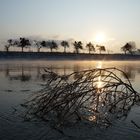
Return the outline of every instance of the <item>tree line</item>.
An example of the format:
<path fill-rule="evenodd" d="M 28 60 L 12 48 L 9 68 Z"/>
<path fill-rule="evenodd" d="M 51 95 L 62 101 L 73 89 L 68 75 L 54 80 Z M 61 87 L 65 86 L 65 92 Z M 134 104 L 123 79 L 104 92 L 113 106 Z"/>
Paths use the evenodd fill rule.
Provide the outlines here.
<path fill-rule="evenodd" d="M 78 53 L 77 54 L 81 51 L 79 50 L 85 50 L 85 49 L 87 50 L 89 54 L 94 52 L 99 51 L 100 55 L 103 52 L 107 51 L 106 50 L 105 46 L 97 45 L 92 45 L 94 44 L 90 42 L 88 43 L 84 46 L 85 45 L 81 42 L 83 41 L 73 41 L 71 44 L 73 45 L 70 45 L 70 43 L 68 41 L 64 40 L 57 42 L 59 41 L 51 40 L 40 40 L 42 41 L 33 40 L 27 39 L 29 38 L 21 37 L 23 38 L 15 39 L 8 39 L 6 45 L 3 47 L 5 47 L 5 51 L 8 52 L 10 51 L 10 47 L 17 47 L 21 48 L 21 52 L 24 52 L 24 49 L 27 48 L 33 47 L 36 48 L 37 52 L 41 52 L 41 49 L 45 48 L 46 49 L 50 49 L 50 52 L 53 52 L 53 50 L 57 50 L 59 47 L 63 47 L 63 52 L 66 53 L 67 53 L 67 48 L 72 47 L 74 48 L 74 53 Z"/>
<path fill-rule="evenodd" d="M 73 45 L 70 45 L 69 41 L 64 40 L 57 42 L 59 41 L 51 40 L 33 40 L 23 37 L 18 38 L 20 39 L 8 39 L 6 45 L 3 47 L 5 47 L 5 51 L 8 52 L 10 51 L 10 47 L 17 47 L 21 48 L 21 52 L 24 52 L 25 47 L 26 48 L 30 48 L 32 47 L 36 48 L 37 52 L 41 52 L 41 49 L 45 48 L 46 49 L 50 49 L 50 52 L 53 52 L 53 50 L 57 50 L 59 47 L 63 47 L 63 52 L 66 53 L 68 48 L 73 47 L 74 49 L 74 53 L 78 53 L 77 54 L 81 51 L 79 50 L 84 50 L 88 51 L 89 54 L 94 53 L 97 51 L 98 51 L 100 55 L 101 53 L 106 51 L 106 47 L 102 45 L 93 45 L 93 43 L 89 42 L 84 46 L 85 45 L 81 42 L 83 41 L 73 41 L 71 44 Z M 132 42 L 128 42 L 123 46 L 121 47 L 121 51 L 122 51 L 126 54 L 134 54 L 135 51 L 140 52 L 140 49 L 136 49 L 136 47 L 135 42 L 131 41 Z"/>

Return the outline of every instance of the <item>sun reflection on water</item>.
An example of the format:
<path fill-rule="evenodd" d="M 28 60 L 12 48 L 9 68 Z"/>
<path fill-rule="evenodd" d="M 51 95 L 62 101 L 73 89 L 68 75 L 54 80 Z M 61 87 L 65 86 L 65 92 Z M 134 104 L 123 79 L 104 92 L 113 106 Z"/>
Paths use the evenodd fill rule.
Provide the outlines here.
<path fill-rule="evenodd" d="M 102 68 L 102 62 L 100 61 L 96 64 L 96 68 Z"/>
<path fill-rule="evenodd" d="M 91 121 L 95 122 L 96 120 L 96 116 L 92 115 L 94 116 L 89 116 L 88 120 L 89 118 L 89 121 Z"/>
<path fill-rule="evenodd" d="M 97 80 L 97 88 L 100 89 L 102 88 L 103 83 L 101 79 L 102 78 L 101 75 L 102 77 L 101 73 L 100 73 Z M 100 60 L 97 64 L 96 68 L 101 69 L 102 67 L 102 62 Z"/>
<path fill-rule="evenodd" d="M 101 74 L 98 78 L 97 87 L 99 90 L 102 86 L 101 76 Z"/>

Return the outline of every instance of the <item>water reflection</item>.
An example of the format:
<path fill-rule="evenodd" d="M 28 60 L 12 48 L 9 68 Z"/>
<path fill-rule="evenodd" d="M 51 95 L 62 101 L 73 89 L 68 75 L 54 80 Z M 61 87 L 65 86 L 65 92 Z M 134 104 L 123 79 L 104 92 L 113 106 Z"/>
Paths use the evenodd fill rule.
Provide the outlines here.
<path fill-rule="evenodd" d="M 91 69 L 96 67 L 101 64 L 101 62 L 90 62 L 92 61 L 87 62 L 81 61 L 83 62 L 41 62 L 43 61 L 38 62 L 32 61 L 30 64 L 22 62 L 14 62 L 16 63 L 10 62 L 6 62 L 0 63 L 0 92 L 1 90 L 0 99 L 0 108 L 1 116 L 4 111 L 5 117 L 6 115 L 6 120 L 0 118 L 0 125 L 2 123 L 1 136 L 7 136 L 7 132 L 14 132 L 9 135 L 9 139 L 16 139 L 14 134 L 16 133 L 19 137 L 19 138 L 24 135 L 24 139 L 28 139 L 29 133 L 34 137 L 33 134 L 37 134 L 29 132 L 38 132 L 39 138 L 44 137 L 45 131 L 51 131 L 46 124 L 45 124 L 39 132 L 38 129 L 42 123 L 39 122 L 39 125 L 29 125 L 29 123 L 25 123 L 21 122 L 18 126 L 17 123 L 21 118 L 9 115 L 9 109 L 20 104 L 24 102 L 25 99 L 29 99 L 29 95 L 37 91 L 45 85 L 41 86 L 40 87 L 40 83 L 46 83 L 47 75 L 43 77 L 44 71 L 45 66 L 51 70 L 49 71 L 55 71 L 62 75 L 66 75 L 72 72 L 77 72 L 84 69 Z M 133 124 L 131 124 L 130 120 L 134 120 L 139 126 L 140 119 L 139 121 L 140 115 L 139 116 L 140 108 L 134 107 L 130 112 L 129 117 L 124 121 L 119 121 L 118 125 L 116 123 L 108 130 L 111 130 L 104 134 L 109 138 L 113 136 L 117 139 L 119 135 L 123 139 L 129 139 L 130 134 L 134 138 L 139 139 L 140 134 Z M 130 76 L 133 84 L 136 90 L 140 92 L 139 80 L 140 80 L 140 62 L 131 62 L 127 63 L 117 62 L 102 62 L 102 67 L 102 68 L 107 67 L 116 67 L 127 72 L 132 71 L 130 72 L 136 76 Z M 99 119 L 99 114 L 95 106 L 96 111 L 95 114 L 91 114 L 86 118 L 90 121 L 95 122 Z M 98 100 L 100 105 L 102 110 L 106 111 L 104 98 L 101 96 L 98 97 L 97 94 Z M 10 77 L 17 76 L 21 77 L 23 74 L 29 76 L 28 80 L 24 81 L 19 78 L 10 80 Z M 117 101 L 117 96 L 108 94 L 107 98 L 109 102 L 113 101 L 113 99 Z M 77 138 L 77 130 L 81 131 L 81 124 L 79 127 L 76 123 L 77 128 L 75 132 L 74 126 L 70 131 L 74 131 Z M 85 135 L 90 132 L 95 137 L 94 130 L 89 127 L 88 131 Z M 81 132 L 78 136 L 82 139 L 81 134 L 87 131 L 87 125 Z M 105 137 L 101 131 L 100 139 L 102 139 Z M 7 122 L 7 118 L 10 119 L 12 118 L 12 123 Z M 103 77 L 95 79 L 99 81 L 103 79 Z M 83 75 L 79 76 L 77 73 L 76 77 L 80 77 Z M 78 107 L 75 103 L 73 107 Z M 97 130 L 97 136 L 99 136 L 99 132 Z M 127 115 L 128 111 L 123 113 Z M 103 113 L 103 115 L 109 115 L 109 113 L 107 114 Z M 37 127 L 37 129 L 33 129 L 33 127 Z M 120 75 L 125 79 L 125 76 Z M 6 92 L 10 90 L 12 92 Z M 74 104 L 76 100 L 73 100 Z M 105 120 L 109 122 L 111 120 Z M 42 130 L 45 130 L 43 134 Z M 29 92 L 24 91 L 28 90 Z M 110 111 L 114 111 L 113 109 Z M 82 89 L 81 90 L 83 93 Z M 68 107 L 70 106 L 65 106 Z M 121 116 L 121 111 L 120 114 Z"/>
<path fill-rule="evenodd" d="M 129 65 L 124 65 L 122 69 L 127 75 L 129 79 L 133 81 L 135 79 L 136 71 L 137 73 L 140 69 L 135 70 L 137 69 L 133 66 Z M 122 76 L 124 76 L 123 74 Z"/>
<path fill-rule="evenodd" d="M 18 69 L 13 71 L 9 66 L 8 64 L 5 69 L 5 77 L 6 77 L 10 80 L 15 81 L 13 80 L 18 80 L 24 82 L 32 80 L 31 79 L 31 74 L 29 68 L 27 72 L 27 74 L 25 69 L 24 66 L 21 66 L 21 69 Z"/>
<path fill-rule="evenodd" d="M 96 66 L 96 68 L 102 68 L 102 64 L 103 65 L 101 61 L 99 61 Z"/>
<path fill-rule="evenodd" d="M 0 92 L 1 90 L 0 97 L 0 116 L 2 116 L 4 114 L 5 117 L 3 119 L 0 117 L 0 124 L 2 126 L 0 130 L 1 137 L 5 139 L 20 139 L 22 135 L 24 139 L 29 139 L 29 134 L 33 138 L 41 139 L 40 138 L 48 139 L 49 136 L 47 136 L 46 131 L 54 133 L 56 130 L 48 128 L 48 125 L 41 122 L 38 123 L 38 125 L 32 123 L 23 123 L 20 117 L 15 114 L 10 115 L 13 111 L 12 107 L 18 107 L 16 106 L 24 102 L 25 100 L 34 93 L 43 88 L 46 82 L 47 78 L 45 75 L 43 78 L 44 70 L 45 66 L 51 70 L 49 71 L 54 71 L 62 75 L 66 75 L 71 73 L 75 71 L 79 72 L 81 70 L 87 69 L 91 69 L 97 67 L 98 62 L 56 62 L 45 62 L 40 61 L 40 62 L 33 61 L 29 63 L 25 62 L 0 62 Z M 71 137 L 71 132 L 77 137 L 82 139 L 86 136 L 92 134 L 92 136 L 98 139 L 107 139 L 113 136 L 114 139 L 128 139 L 132 136 L 132 139 L 139 139 L 140 134 L 136 127 L 132 124 L 131 124 L 130 120 L 134 120 L 139 126 L 140 118 L 139 114 L 140 110 L 137 106 L 129 110 L 117 114 L 121 116 L 121 113 L 125 114 L 130 113 L 127 119 L 123 121 L 116 121 L 111 128 L 109 128 L 104 134 L 101 129 L 101 133 L 97 130 L 91 128 L 87 129 L 87 125 L 84 125 L 84 129 L 81 129 L 83 125 L 75 125 L 77 129 L 74 127 L 68 130 Z M 91 122 L 96 123 L 104 114 L 106 119 L 111 113 L 109 112 L 105 114 L 106 108 L 107 103 L 111 103 L 112 100 L 117 101 L 117 96 L 114 94 L 108 94 L 108 96 L 98 96 L 101 94 L 96 94 L 97 100 L 92 99 L 96 103 L 98 103 L 98 109 L 96 105 L 94 108 L 94 112 L 90 112 L 93 111 L 89 109 L 87 119 Z M 102 68 L 107 67 L 116 67 L 120 69 L 124 70 L 128 72 L 130 70 L 136 77 L 132 76 L 132 83 L 137 91 L 140 91 L 139 80 L 140 82 L 140 63 L 132 62 L 126 63 L 118 62 L 99 62 L 100 65 L 102 63 Z M 25 82 L 20 80 L 22 78 L 14 78 L 10 81 L 10 77 L 17 76 L 21 77 L 22 75 L 26 75 L 30 77 Z M 76 98 L 73 102 L 73 108 L 77 108 Z M 99 106 L 101 110 L 103 110 L 102 114 L 98 115 L 100 110 L 98 112 Z M 75 79 L 83 76 L 76 75 Z M 102 76 L 101 79 L 96 79 L 98 82 L 104 78 Z M 105 120 L 107 124 L 111 120 Z M 110 111 L 114 112 L 114 107 Z M 70 105 L 65 107 L 66 108 L 70 107 L 71 103 Z M 121 75 L 123 79 L 126 77 Z M 82 94 L 84 92 L 81 88 Z M 8 132 L 11 135 L 7 135 Z M 22 108 L 20 107 L 20 108 L 22 112 Z M 11 120 L 10 122 L 6 120 Z M 42 129 L 44 131 L 42 134 Z M 38 131 L 37 135 L 33 135 L 37 133 Z M 58 137 L 61 135 L 59 133 Z M 46 134 L 46 137 L 43 135 Z M 121 106 L 123 105 L 123 101 Z M 62 108 L 58 108 L 58 110 Z M 65 90 L 67 92 L 69 91 Z M 79 119 L 77 115 L 78 120 Z M 88 98 L 83 98 L 86 99 Z M 59 117 L 59 112 L 58 115 Z"/>
<path fill-rule="evenodd" d="M 5 68 L 5 76 L 8 77 L 9 77 L 9 72 L 10 70 L 9 65 L 6 65 Z"/>
<path fill-rule="evenodd" d="M 101 76 L 98 77 L 97 88 L 100 89 L 102 87 Z"/>
<path fill-rule="evenodd" d="M 84 63 L 79 63 L 73 64 L 69 66 L 69 64 L 65 64 L 60 67 L 59 65 L 53 65 L 55 64 L 49 65 L 41 66 L 41 64 L 37 64 L 32 67 L 32 65 L 28 65 L 24 64 L 20 66 L 16 65 L 7 64 L 3 65 L 2 69 L 0 66 L 0 73 L 4 73 L 6 79 L 7 78 L 10 80 L 18 80 L 24 82 L 26 82 L 35 79 L 34 77 L 36 77 L 37 80 L 40 80 L 45 81 L 46 77 L 46 75 L 44 74 L 42 74 L 45 67 L 47 67 L 50 71 L 54 71 L 60 74 L 66 75 L 72 72 L 77 72 L 81 70 L 86 69 L 98 68 L 107 67 L 115 67 L 119 68 L 125 72 L 130 80 L 134 82 L 135 80 L 135 76 L 139 74 L 140 72 L 140 66 L 136 65 L 138 64 L 133 65 L 132 63 L 126 64 L 125 63 L 120 65 L 116 64 L 104 64 L 104 62 L 100 62 L 100 61 L 91 65 L 90 62 L 85 65 Z M 77 73 L 75 74 L 75 78 L 79 77 L 80 75 Z M 125 78 L 125 77 L 123 74 L 122 76 Z M 98 86 L 100 86 L 100 81 Z M 101 80 L 99 79 L 98 79 L 99 81 Z"/>

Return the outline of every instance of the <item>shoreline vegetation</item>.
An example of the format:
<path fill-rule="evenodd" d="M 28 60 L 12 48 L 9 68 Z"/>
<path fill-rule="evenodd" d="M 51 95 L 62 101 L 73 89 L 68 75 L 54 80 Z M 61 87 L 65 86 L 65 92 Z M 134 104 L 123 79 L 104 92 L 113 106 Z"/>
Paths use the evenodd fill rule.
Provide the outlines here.
<path fill-rule="evenodd" d="M 70 41 L 64 40 L 35 40 L 23 37 L 19 37 L 21 38 L 7 40 L 6 45 L 5 43 L 4 50 L 6 51 L 0 51 L 0 60 L 2 59 L 11 60 L 16 59 L 35 60 L 39 59 L 48 60 L 75 60 L 94 60 L 92 61 L 101 60 L 110 60 L 123 61 L 140 60 L 140 49 L 136 48 L 136 45 L 134 41 L 127 42 L 125 45 L 120 48 L 124 53 L 125 54 L 117 53 L 111 53 L 114 52 L 106 48 L 106 46 L 97 44 L 92 44 L 94 43 L 90 42 L 85 43 L 81 41 L 69 40 Z M 19 53 L 19 49 L 20 47 L 21 51 Z M 14 51 L 17 49 L 18 47 L 18 51 Z M 16 48 L 12 51 L 11 49 Z M 33 51 L 33 47 L 35 51 L 36 50 L 35 52 Z"/>
<path fill-rule="evenodd" d="M 58 52 L 12 52 L 12 51 L 10 52 L 0 51 L 0 60 L 12 60 L 17 59 L 34 60 L 40 59 L 51 60 L 108 60 L 125 61 L 132 61 L 130 60 L 136 61 L 134 60 L 139 61 L 140 59 L 140 55 L 124 54 L 94 54 L 80 53 L 76 54 L 78 53 L 70 53 L 66 52 L 68 53 Z"/>

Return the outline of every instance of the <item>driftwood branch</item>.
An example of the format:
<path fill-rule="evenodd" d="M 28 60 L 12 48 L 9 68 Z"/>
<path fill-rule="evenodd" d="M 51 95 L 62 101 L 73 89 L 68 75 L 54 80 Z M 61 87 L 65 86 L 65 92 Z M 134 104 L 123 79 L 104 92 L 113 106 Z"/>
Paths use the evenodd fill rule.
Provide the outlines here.
<path fill-rule="evenodd" d="M 127 115 L 131 108 L 139 99 L 137 92 L 133 89 L 132 85 L 127 76 L 124 72 L 116 68 L 106 68 L 104 69 L 97 69 L 85 70 L 78 72 L 74 72 L 68 75 L 60 75 L 47 69 L 45 69 L 46 82 L 44 88 L 33 96 L 30 100 L 25 103 L 27 110 L 25 117 L 38 117 L 44 120 L 50 120 L 58 124 L 62 125 L 65 123 L 70 122 L 74 123 L 80 120 L 85 120 L 83 121 L 100 124 L 110 125 L 112 120 L 115 118 L 119 118 Z M 122 75 L 126 76 L 122 79 Z"/>
<path fill-rule="evenodd" d="M 140 126 L 136 124 L 132 119 L 131 122 L 131 123 L 135 125 L 139 130 L 140 128 Z"/>

